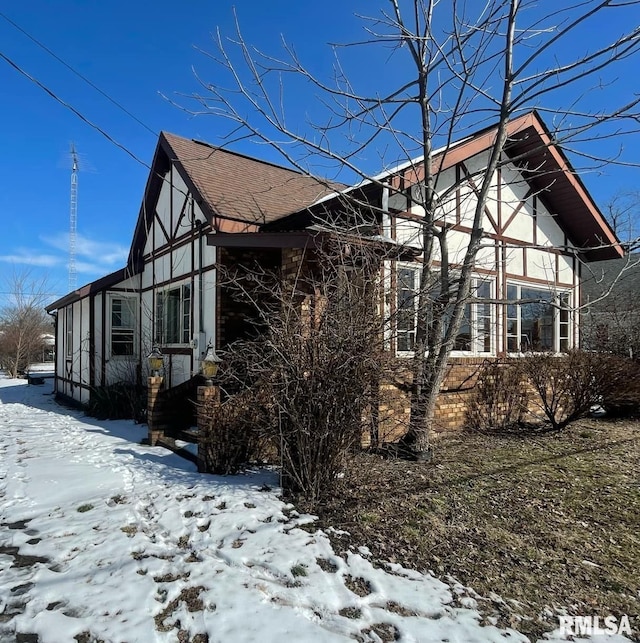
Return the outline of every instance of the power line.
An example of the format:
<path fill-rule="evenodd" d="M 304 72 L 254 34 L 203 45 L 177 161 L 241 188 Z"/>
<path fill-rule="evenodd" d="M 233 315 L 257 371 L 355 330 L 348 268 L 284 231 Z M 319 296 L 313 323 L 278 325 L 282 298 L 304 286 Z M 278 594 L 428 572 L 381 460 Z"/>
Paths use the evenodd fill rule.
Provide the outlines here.
<path fill-rule="evenodd" d="M 91 121 L 86 117 L 77 109 L 59 97 L 51 90 L 42 83 L 32 76 L 4 54 L 0 51 L 0 58 L 3 59 L 21 74 L 39 87 L 55 100 L 66 108 L 70 110 L 84 122 L 97 131 L 110 142 L 130 156 L 134 160 L 150 171 L 153 171 L 152 166 L 141 159 L 134 153 L 125 146 L 117 141 L 103 129 Z M 187 198 L 190 193 L 172 184 L 172 188 Z M 171 185 L 170 181 L 160 173 L 156 172 L 155 175 L 164 183 Z"/>
<path fill-rule="evenodd" d="M 32 76 L 4 54 L 0 51 L 0 57 L 4 60 L 17 71 L 39 87 L 60 104 L 71 111 L 84 122 L 102 135 L 110 142 L 115 145 L 147 169 L 151 170 L 151 166 L 142 160 L 134 153 L 110 136 L 107 132 L 84 116 L 80 111 L 59 97 L 51 90 L 38 80 Z"/>
<path fill-rule="evenodd" d="M 86 117 L 77 109 L 59 97 L 51 90 L 42 83 L 32 76 L 4 54 L 0 51 L 0 57 L 20 73 L 44 91 L 55 100 L 63 106 L 72 112 L 88 125 L 97 131 L 111 143 L 126 153 L 137 162 L 150 171 L 153 171 L 152 166 L 141 159 L 134 153 L 125 146 L 117 141 L 103 129 L 91 121 Z M 188 198 L 189 193 L 172 184 L 172 189 Z M 156 171 L 155 175 L 164 183 L 171 185 L 171 182 L 166 178 Z"/>
<path fill-rule="evenodd" d="M 59 297 L 63 295 L 60 293 L 36 293 L 36 295 L 30 292 L 26 291 L 22 291 L 18 292 L 14 291 L 0 291 L 0 295 L 21 296 L 47 296 L 47 297 L 51 296 L 55 296 Z"/>
<path fill-rule="evenodd" d="M 156 137 L 158 133 L 129 111 L 121 104 L 110 96 L 104 91 L 70 65 L 49 48 L 34 37 L 3 13 L 0 11 L 0 16 L 4 19 L 38 46 L 49 54 L 74 74 L 81 79 L 122 111 Z"/>
<path fill-rule="evenodd" d="M 150 171 L 153 171 L 152 166 L 141 159 L 133 152 L 116 140 L 102 128 L 91 121 L 72 105 L 68 103 L 58 96 L 46 86 L 22 68 L 5 54 L 0 51 L 0 57 L 22 75 L 35 84 L 57 102 L 72 112 L 85 123 L 98 132 L 111 143 L 123 151 L 138 163 Z M 172 184 L 172 188 L 187 198 L 190 193 Z M 164 183 L 171 184 L 171 182 L 164 176 L 156 172 L 156 176 Z"/>

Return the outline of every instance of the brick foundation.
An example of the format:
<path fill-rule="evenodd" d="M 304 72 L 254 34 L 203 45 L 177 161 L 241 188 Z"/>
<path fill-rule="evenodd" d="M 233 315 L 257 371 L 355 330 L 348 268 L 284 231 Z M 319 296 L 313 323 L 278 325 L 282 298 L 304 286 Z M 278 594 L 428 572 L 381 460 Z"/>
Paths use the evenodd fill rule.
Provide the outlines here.
<path fill-rule="evenodd" d="M 450 358 L 445 379 L 437 401 L 433 429 L 434 434 L 445 432 L 461 430 L 465 423 L 467 410 L 479 372 L 489 359 L 480 357 L 460 358 Z M 379 437 L 382 442 L 396 441 L 407 432 L 410 410 L 410 390 L 411 382 L 410 365 L 408 361 L 398 358 L 393 361 L 389 370 L 380 385 L 379 418 Z"/>

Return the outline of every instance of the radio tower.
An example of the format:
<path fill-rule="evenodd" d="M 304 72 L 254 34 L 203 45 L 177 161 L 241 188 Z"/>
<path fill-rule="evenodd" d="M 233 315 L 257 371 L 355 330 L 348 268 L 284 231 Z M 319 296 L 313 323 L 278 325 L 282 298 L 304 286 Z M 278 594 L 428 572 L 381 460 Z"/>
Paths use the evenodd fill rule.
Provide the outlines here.
<path fill-rule="evenodd" d="M 77 223 L 77 197 L 78 175 L 78 158 L 74 144 L 72 141 L 70 152 L 72 166 L 71 173 L 70 200 L 70 221 L 69 244 L 69 290 L 72 291 L 76 289 L 77 274 L 76 273 L 76 245 Z"/>

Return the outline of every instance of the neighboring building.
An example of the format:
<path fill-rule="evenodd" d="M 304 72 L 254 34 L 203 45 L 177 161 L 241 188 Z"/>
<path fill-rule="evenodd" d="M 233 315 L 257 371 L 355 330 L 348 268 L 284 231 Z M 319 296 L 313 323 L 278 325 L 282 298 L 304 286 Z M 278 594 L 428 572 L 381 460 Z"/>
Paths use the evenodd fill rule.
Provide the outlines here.
<path fill-rule="evenodd" d="M 588 267 L 583 276 L 581 323 L 581 341 L 584 349 L 604 351 L 640 359 L 640 254 L 634 253 L 623 258 L 603 261 Z"/>
<path fill-rule="evenodd" d="M 146 374 L 146 356 L 157 343 L 166 357 L 166 384 L 172 388 L 194 375 L 208 340 L 221 349 L 246 331 L 247 319 L 220 282 L 218 267 L 240 265 L 295 271 L 327 231 L 319 223 L 327 217 L 339 218 L 347 194 L 374 207 L 362 211 L 372 241 L 397 250 L 382 262 L 385 311 L 394 322 L 386 347 L 401 359 L 411 355 L 415 330 L 415 293 L 419 279 L 420 209 L 410 205 L 409 192 L 420 188 L 420 162 L 409 163 L 354 187 L 328 184 L 282 167 L 162 132 L 155 154 L 126 267 L 63 297 L 46 308 L 57 313 L 56 393 L 85 404 L 94 388 L 120 380 L 134 380 Z M 496 173 L 483 223 L 485 244 L 479 255 L 475 279 L 476 297 L 491 300 L 524 300 L 530 303 L 502 305 L 481 302 L 468 305 L 465 319 L 451 360 L 468 366 L 490 357 L 528 350 L 564 350 L 578 343 L 578 320 L 571 310 L 580 299 L 581 262 L 621 257 L 618 241 L 561 151 L 552 144 L 546 128 L 535 112 L 510 122 L 508 157 L 527 160 L 505 165 Z M 494 130 L 489 128 L 457 144 L 436 158 L 439 174 L 438 190 L 444 193 L 453 183 L 461 183 L 443 202 L 443 223 L 452 228 L 448 260 L 455 265 L 470 233 L 469 220 L 477 193 L 472 175 L 483 166 Z M 448 426 L 457 421 L 443 402 Z M 452 371 L 452 381 L 462 377 Z"/>

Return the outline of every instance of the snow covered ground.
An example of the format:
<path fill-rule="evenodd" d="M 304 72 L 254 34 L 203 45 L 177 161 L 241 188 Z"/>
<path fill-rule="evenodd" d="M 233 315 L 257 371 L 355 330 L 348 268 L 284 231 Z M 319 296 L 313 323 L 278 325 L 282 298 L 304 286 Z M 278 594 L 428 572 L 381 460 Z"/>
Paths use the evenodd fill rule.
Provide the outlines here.
<path fill-rule="evenodd" d="M 313 518 L 296 514 L 291 506 L 278 499 L 276 474 L 262 471 L 228 478 L 197 474 L 193 465 L 166 451 L 139 444 L 147 428 L 128 422 L 100 422 L 54 404 L 49 385 L 27 387 L 25 382 L 0 378 L 0 641 L 85 642 L 219 641 L 232 642 L 379 640 L 471 642 L 526 642 L 524 635 L 490 626 L 481 627 L 471 591 L 395 565 L 383 570 L 370 564 L 365 550 L 342 558 L 335 554 L 325 534 L 299 528 Z M 593 637 L 598 640 L 623 641 L 623 637 Z"/>

